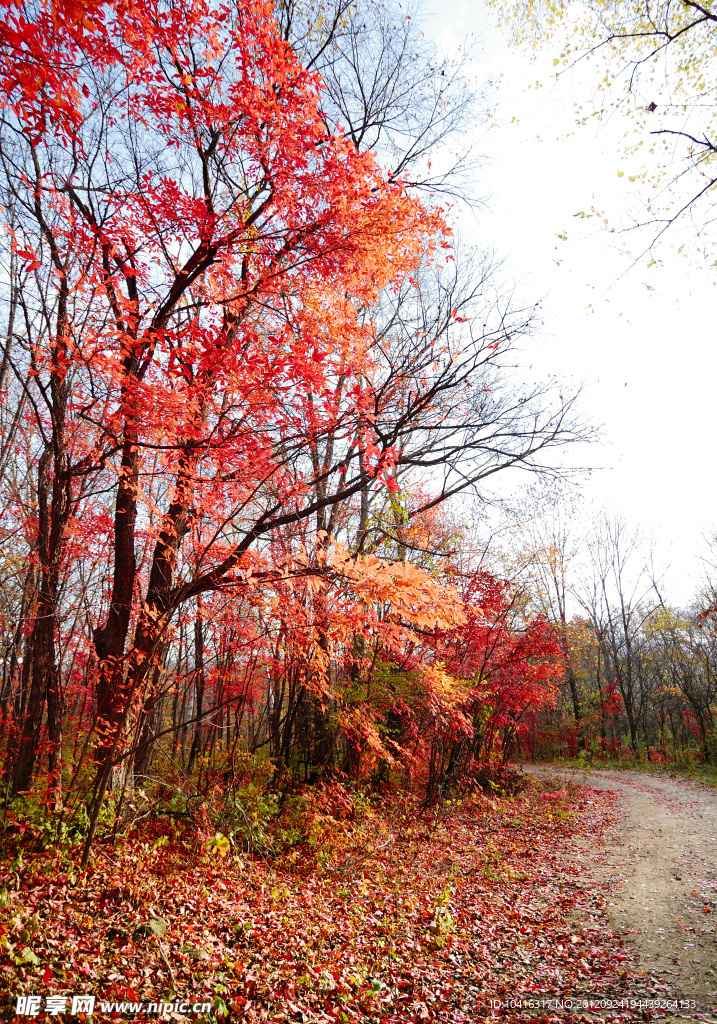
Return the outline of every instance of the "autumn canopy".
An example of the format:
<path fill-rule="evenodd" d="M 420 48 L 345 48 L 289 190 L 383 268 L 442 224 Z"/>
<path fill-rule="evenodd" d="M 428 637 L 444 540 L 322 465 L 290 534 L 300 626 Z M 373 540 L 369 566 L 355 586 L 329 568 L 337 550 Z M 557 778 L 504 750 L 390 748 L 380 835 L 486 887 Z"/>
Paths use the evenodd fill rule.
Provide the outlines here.
<path fill-rule="evenodd" d="M 4 351 L 0 377 L 2 424 L 3 719 L 5 782 L 14 794 L 40 786 L 55 804 L 89 807 L 91 840 L 104 795 L 165 782 L 196 792 L 262 767 L 267 783 L 400 771 L 436 792 L 517 736 L 530 709 L 552 699 L 558 648 L 547 624 L 526 618 L 510 589 L 478 566 L 444 502 L 479 479 L 566 438 L 565 410 L 540 415 L 531 396 L 498 397 L 500 348 L 517 328 L 505 309 L 479 332 L 471 320 L 481 288 L 461 285 L 444 210 L 407 162 L 392 171 L 327 113 L 325 84 L 306 50 L 339 52 L 336 27 L 312 27 L 300 48 L 271 6 L 143 1 L 127 4 L 10 4 L 1 31 Z"/>

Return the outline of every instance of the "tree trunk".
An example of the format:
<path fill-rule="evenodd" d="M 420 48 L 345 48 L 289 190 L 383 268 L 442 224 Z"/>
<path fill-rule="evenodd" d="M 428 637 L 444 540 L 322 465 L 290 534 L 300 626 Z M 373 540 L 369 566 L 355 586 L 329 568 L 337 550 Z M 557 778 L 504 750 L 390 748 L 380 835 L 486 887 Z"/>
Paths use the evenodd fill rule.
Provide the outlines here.
<path fill-rule="evenodd" d="M 188 771 L 191 772 L 198 753 L 201 748 L 202 728 L 202 719 L 205 689 L 204 635 L 203 630 L 202 603 L 201 594 L 197 599 L 197 610 L 194 627 L 195 697 L 195 714 L 196 720 L 193 739 L 188 762 Z"/>
<path fill-rule="evenodd" d="M 105 758 L 123 714 L 125 705 L 124 665 L 123 660 L 130 619 L 136 570 L 135 549 L 135 527 L 137 510 L 135 497 L 137 465 L 136 450 L 132 442 L 128 441 L 124 444 L 115 510 L 113 589 L 105 625 L 94 630 L 93 639 L 100 669 L 97 687 L 97 705 L 99 740 L 97 752 L 98 763 Z"/>
<path fill-rule="evenodd" d="M 30 643 L 32 654 L 31 684 L 27 702 L 22 711 L 19 743 L 13 768 L 12 793 L 26 792 L 30 787 L 41 735 L 43 714 L 46 700 L 48 705 L 49 757 L 50 781 L 58 804 L 59 768 L 61 757 L 61 702 L 54 636 L 60 556 L 63 544 L 64 530 L 70 511 L 68 483 L 60 477 L 64 462 L 61 451 L 62 436 L 59 424 L 55 424 L 56 432 L 55 471 L 50 500 L 49 467 L 53 457 L 53 447 L 48 445 L 38 463 L 38 550 L 42 567 L 41 586 Z M 54 407 L 63 405 L 53 387 Z"/>
<path fill-rule="evenodd" d="M 569 655 L 566 658 L 566 674 L 571 696 L 578 742 L 578 749 L 584 749 L 586 744 L 583 730 L 582 713 L 578 692 L 576 676 L 569 661 Z"/>

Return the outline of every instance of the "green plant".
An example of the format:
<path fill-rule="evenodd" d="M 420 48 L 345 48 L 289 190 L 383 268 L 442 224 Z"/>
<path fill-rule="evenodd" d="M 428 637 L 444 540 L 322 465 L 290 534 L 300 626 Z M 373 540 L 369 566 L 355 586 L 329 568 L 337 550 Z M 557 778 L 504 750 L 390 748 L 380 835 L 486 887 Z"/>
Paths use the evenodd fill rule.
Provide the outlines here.
<path fill-rule="evenodd" d="M 257 846 L 267 848 L 272 844 L 268 829 L 270 822 L 276 817 L 279 807 L 279 796 L 275 793 L 265 791 L 254 783 L 250 782 L 243 786 L 237 787 L 227 800 L 216 817 L 223 831 L 235 845 L 240 845 L 251 853 Z"/>

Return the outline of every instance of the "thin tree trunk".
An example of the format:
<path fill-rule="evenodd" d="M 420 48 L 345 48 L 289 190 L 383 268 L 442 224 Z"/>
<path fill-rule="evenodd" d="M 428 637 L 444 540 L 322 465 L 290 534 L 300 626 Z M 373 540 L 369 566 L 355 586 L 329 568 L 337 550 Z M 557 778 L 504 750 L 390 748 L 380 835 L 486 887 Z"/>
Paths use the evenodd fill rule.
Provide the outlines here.
<path fill-rule="evenodd" d="M 194 735 L 188 763 L 188 772 L 192 771 L 196 758 L 201 746 L 202 726 L 202 719 L 205 689 L 204 636 L 203 630 L 202 601 L 201 594 L 197 599 L 197 609 L 194 627 L 195 697 L 195 713 L 196 721 Z"/>

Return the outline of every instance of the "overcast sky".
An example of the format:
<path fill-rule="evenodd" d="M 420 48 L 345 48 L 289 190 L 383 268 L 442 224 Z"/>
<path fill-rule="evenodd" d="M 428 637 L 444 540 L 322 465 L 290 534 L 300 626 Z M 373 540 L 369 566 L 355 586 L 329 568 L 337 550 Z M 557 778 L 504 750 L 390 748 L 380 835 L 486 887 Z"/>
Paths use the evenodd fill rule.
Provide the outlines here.
<path fill-rule="evenodd" d="M 628 179 L 643 169 L 641 158 L 624 156 L 624 137 L 633 125 L 619 115 L 603 126 L 576 127 L 573 100 L 589 104 L 596 90 L 592 67 L 556 83 L 551 59 L 559 54 L 547 49 L 537 61 L 511 48 L 483 4 L 432 2 L 424 30 L 448 50 L 474 34 L 478 37 L 475 67 L 476 81 L 500 79 L 493 126 L 476 125 L 477 144 L 487 158 L 479 177 L 488 208 L 478 219 L 486 242 L 506 258 L 507 270 L 525 300 L 543 299 L 544 328 L 530 344 L 527 360 L 539 377 L 550 374 L 585 385 L 583 409 L 594 422 L 603 424 L 602 439 L 587 455 L 595 468 L 585 488 L 588 503 L 607 506 L 656 535 L 658 563 L 671 565 L 663 596 L 673 603 L 686 603 L 702 572 L 698 556 L 704 550 L 703 535 L 717 524 L 717 484 L 712 447 L 716 413 L 717 352 L 713 340 L 714 274 L 692 249 L 689 259 L 677 253 L 679 244 L 692 236 L 686 230 L 659 246 L 657 266 L 647 267 L 648 258 L 636 263 L 620 251 L 638 240 L 606 231 L 600 218 L 581 219 L 574 214 L 596 207 L 614 225 L 630 222 L 630 213 L 640 209 L 641 185 Z"/>

